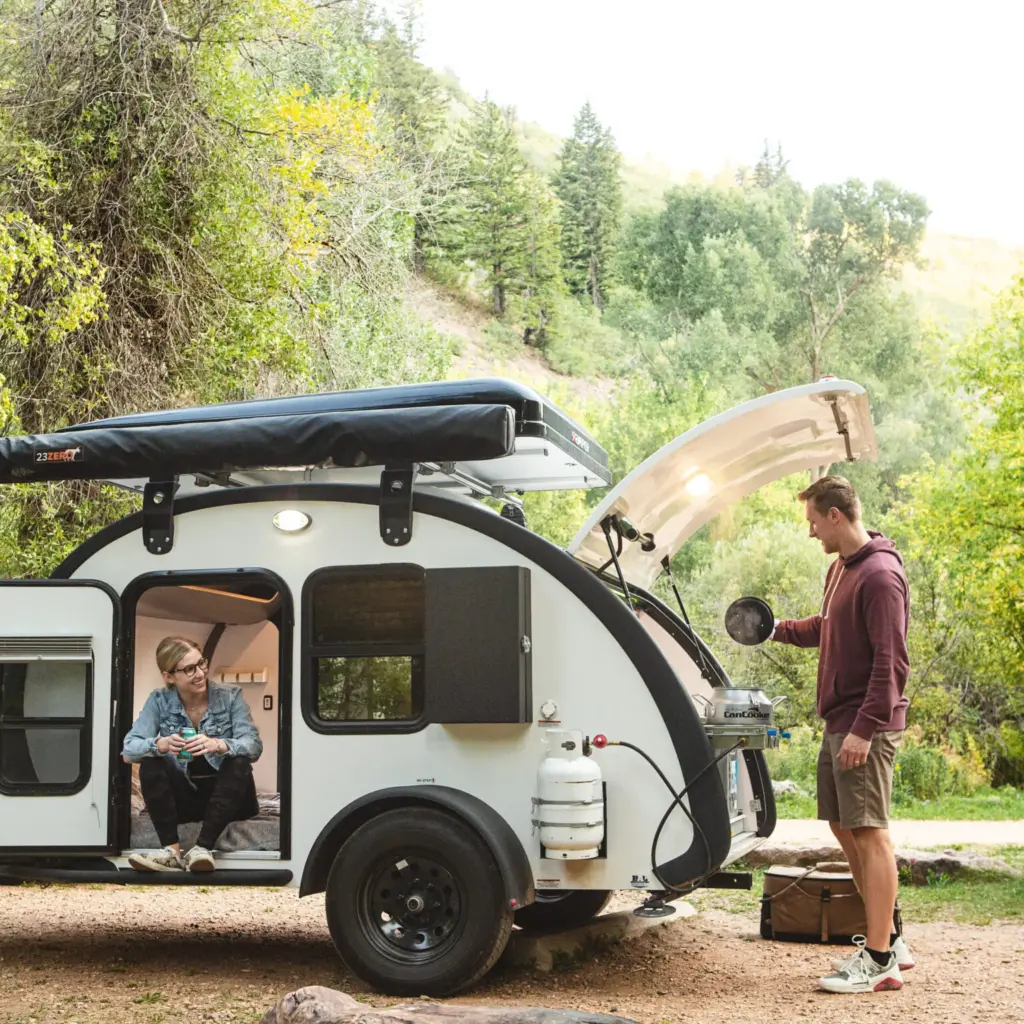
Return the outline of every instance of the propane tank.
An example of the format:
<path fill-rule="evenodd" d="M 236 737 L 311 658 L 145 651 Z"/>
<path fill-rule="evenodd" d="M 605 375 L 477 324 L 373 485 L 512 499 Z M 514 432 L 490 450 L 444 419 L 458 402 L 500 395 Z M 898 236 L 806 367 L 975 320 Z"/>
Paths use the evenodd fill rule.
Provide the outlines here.
<path fill-rule="evenodd" d="M 584 738 L 582 732 L 573 730 L 551 730 L 546 733 L 548 749 L 538 771 L 538 796 L 534 797 L 534 827 L 539 829 L 544 858 L 561 860 L 592 859 L 598 857 L 604 838 L 604 803 L 601 771 L 598 765 L 583 753 Z"/>

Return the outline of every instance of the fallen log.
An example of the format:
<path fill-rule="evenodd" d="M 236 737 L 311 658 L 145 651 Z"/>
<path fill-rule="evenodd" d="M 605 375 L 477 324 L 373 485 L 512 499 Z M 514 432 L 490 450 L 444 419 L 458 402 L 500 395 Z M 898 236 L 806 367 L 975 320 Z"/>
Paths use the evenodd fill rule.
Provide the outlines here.
<path fill-rule="evenodd" d="M 489 1007 L 437 1002 L 430 1000 L 377 1009 L 361 1003 L 345 993 L 319 986 L 308 986 L 287 994 L 264 1017 L 261 1024 L 637 1024 L 629 1018 L 598 1013 L 526 1007 Z"/>

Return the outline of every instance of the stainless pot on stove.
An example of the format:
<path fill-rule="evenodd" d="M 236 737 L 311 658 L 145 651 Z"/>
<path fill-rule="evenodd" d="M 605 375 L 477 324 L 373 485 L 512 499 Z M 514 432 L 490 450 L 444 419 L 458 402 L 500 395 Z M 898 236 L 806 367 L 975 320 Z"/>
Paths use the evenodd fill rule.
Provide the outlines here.
<path fill-rule="evenodd" d="M 760 749 L 778 744 L 778 732 L 774 727 L 774 708 L 788 698 L 784 696 L 769 698 L 761 688 L 716 687 L 710 699 L 699 693 L 690 694 L 702 707 L 705 730 L 711 739 L 713 747 L 729 747 L 743 739 L 743 746 L 749 749 Z"/>

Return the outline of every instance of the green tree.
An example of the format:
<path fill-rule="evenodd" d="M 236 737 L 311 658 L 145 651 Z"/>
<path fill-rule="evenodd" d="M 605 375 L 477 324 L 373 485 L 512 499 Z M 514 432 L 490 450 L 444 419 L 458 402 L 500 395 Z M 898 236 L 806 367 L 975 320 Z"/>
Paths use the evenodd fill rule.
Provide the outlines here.
<path fill-rule="evenodd" d="M 458 148 L 454 146 L 449 123 L 449 100 L 436 74 L 417 58 L 421 42 L 415 8 L 411 4 L 404 6 L 398 24 L 382 16 L 372 43 L 376 59 L 373 82 L 379 96 L 379 111 L 391 124 L 395 155 L 417 184 L 413 206 L 413 256 L 415 268 L 422 273 L 429 258 L 443 248 L 443 238 L 452 231 L 447 219 L 451 209 L 450 199 L 459 182 Z"/>
<path fill-rule="evenodd" d="M 467 131 L 467 156 L 460 205 L 463 227 L 458 253 L 483 273 L 484 285 L 490 292 L 494 315 L 505 316 L 513 299 L 528 329 L 542 334 L 550 296 L 558 284 L 557 225 L 552 197 L 526 165 L 519 151 L 513 127 L 515 117 L 510 109 L 503 110 L 491 101 L 484 101 L 475 111 Z"/>
<path fill-rule="evenodd" d="M 911 496 L 898 511 L 916 557 L 931 567 L 952 610 L 944 617 L 969 635 L 971 641 L 974 694 L 971 701 L 996 734 L 996 744 L 1004 756 L 1024 734 L 1024 507 L 1024 275 L 1019 276 L 993 307 L 988 323 L 966 342 L 955 358 L 968 398 L 972 427 L 965 448 L 952 458 L 917 474 L 911 482 Z M 1024 757 L 1003 769 L 1024 781 Z"/>
<path fill-rule="evenodd" d="M 897 320 L 913 313 L 888 303 L 889 283 L 898 277 L 904 265 L 917 259 L 928 211 L 922 198 L 882 181 L 869 188 L 855 179 L 838 186 L 822 186 L 807 196 L 789 176 L 783 164 L 762 161 L 740 189 L 702 186 L 676 187 L 666 193 L 664 210 L 635 218 L 629 229 L 621 263 L 627 280 L 666 313 L 679 344 L 680 374 L 707 372 L 746 376 L 762 393 L 857 368 L 851 357 L 851 322 L 859 319 L 861 327 L 880 323 L 880 313 Z M 716 317 L 730 340 L 716 345 L 717 359 L 707 364 L 689 343 L 689 335 L 708 317 Z"/>
<path fill-rule="evenodd" d="M 566 281 L 571 293 L 577 296 L 588 296 L 598 309 L 603 309 L 613 278 L 615 248 L 619 233 L 622 204 L 621 159 L 610 130 L 602 127 L 590 106 L 587 102 L 577 115 L 572 136 L 564 141 L 553 183 L 562 205 L 562 247 Z"/>
<path fill-rule="evenodd" d="M 135 4 L 36 3 L 14 0 L 6 4 L 0 50 L 0 289 L 0 360 L 14 412 L 27 432 L 40 432 L 101 416 L 184 403 L 444 374 L 448 345 L 434 333 L 413 329 L 400 309 L 420 182 L 408 165 L 391 158 L 395 128 L 373 97 L 374 60 L 350 7 L 299 0 L 230 0 L 201 6 L 145 0 Z M 77 539 L 123 511 L 123 502 L 91 484 L 8 491 L 3 496 L 0 554 L 6 573 L 38 572 Z"/>

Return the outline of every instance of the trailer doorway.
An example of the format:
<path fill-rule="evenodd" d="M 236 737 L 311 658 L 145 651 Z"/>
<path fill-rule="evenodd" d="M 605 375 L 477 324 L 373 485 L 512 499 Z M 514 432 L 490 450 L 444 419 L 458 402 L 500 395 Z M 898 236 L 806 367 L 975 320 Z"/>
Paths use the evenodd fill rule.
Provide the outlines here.
<path fill-rule="evenodd" d="M 164 685 L 155 660 L 156 647 L 165 636 L 184 636 L 199 644 L 208 662 L 208 680 L 240 687 L 263 744 L 263 753 L 252 767 L 260 807 L 257 817 L 229 824 L 215 846 L 218 860 L 275 860 L 289 857 L 290 789 L 290 723 L 292 612 L 290 593 L 282 580 L 271 572 L 250 570 L 195 573 L 156 574 L 134 581 L 123 598 L 125 626 L 129 633 L 125 647 L 127 682 L 120 740 L 137 718 L 151 691 Z M 138 765 L 126 765 L 128 798 L 122 818 L 122 849 L 127 853 L 160 847 L 139 786 Z M 200 825 L 181 824 L 180 833 L 183 848 L 192 845 Z"/>

